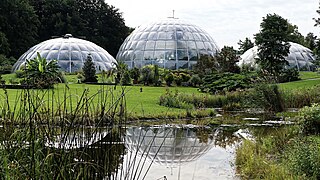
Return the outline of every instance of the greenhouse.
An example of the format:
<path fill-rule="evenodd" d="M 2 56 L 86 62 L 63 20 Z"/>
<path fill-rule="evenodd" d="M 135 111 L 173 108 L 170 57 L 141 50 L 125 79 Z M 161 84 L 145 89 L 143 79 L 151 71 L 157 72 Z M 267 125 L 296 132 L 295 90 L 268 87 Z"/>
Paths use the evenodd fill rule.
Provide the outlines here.
<path fill-rule="evenodd" d="M 191 69 L 192 67 L 197 61 L 201 55 L 210 55 L 214 56 L 219 50 L 218 46 L 210 35 L 200 28 L 196 26 L 178 19 L 172 18 L 167 19 L 142 25 L 133 31 L 125 40 L 121 46 L 117 55 L 117 60 L 125 62 L 130 68 L 135 67 L 141 67 L 145 65 L 153 64 L 163 68 L 172 69 L 177 69 L 181 68 L 186 69 Z"/>
<path fill-rule="evenodd" d="M 66 72 L 76 72 L 81 70 L 89 54 L 91 56 L 94 63 L 97 71 L 107 70 L 111 69 L 116 61 L 108 52 L 99 46 L 93 43 L 83 39 L 75 38 L 70 34 L 67 34 L 60 38 L 56 38 L 45 41 L 36 45 L 31 48 L 20 57 L 13 67 L 13 71 L 19 70 L 25 66 L 26 60 L 33 59 L 37 56 L 37 52 L 39 52 L 41 56 L 49 60 L 57 60 L 60 69 Z"/>
<path fill-rule="evenodd" d="M 315 61 L 315 59 L 313 55 L 311 50 L 301 45 L 296 43 L 290 42 L 290 45 L 289 54 L 286 58 L 286 59 L 289 63 L 289 67 L 292 68 L 296 68 L 300 71 L 310 71 L 314 70 L 315 66 L 314 67 L 313 61 Z M 240 56 L 240 60 L 237 64 L 241 67 L 245 65 L 253 68 L 257 68 L 257 64 L 255 62 L 255 58 L 258 58 L 258 47 L 256 46 L 248 50 L 242 55 Z"/>

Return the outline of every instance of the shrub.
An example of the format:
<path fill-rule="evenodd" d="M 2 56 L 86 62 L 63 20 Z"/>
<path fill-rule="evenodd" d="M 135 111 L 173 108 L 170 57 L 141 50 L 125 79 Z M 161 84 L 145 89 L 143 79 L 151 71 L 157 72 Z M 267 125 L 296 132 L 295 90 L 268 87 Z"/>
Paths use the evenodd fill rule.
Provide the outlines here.
<path fill-rule="evenodd" d="M 196 86 L 199 85 L 203 82 L 202 81 L 199 75 L 197 74 L 193 75 L 192 75 L 188 82 L 194 87 L 198 87 Z"/>
<path fill-rule="evenodd" d="M 302 108 L 299 112 L 299 120 L 301 127 L 302 132 L 305 134 L 319 134 L 320 132 L 320 105 L 318 104 L 312 104 L 312 106 L 310 107 L 306 107 Z"/>
<path fill-rule="evenodd" d="M 250 87 L 251 82 L 250 77 L 250 76 L 243 74 L 238 74 L 227 72 L 226 73 L 222 73 L 216 74 L 206 75 L 203 79 L 203 83 L 200 89 L 202 92 L 213 93 L 213 94 L 218 92 L 225 91 L 234 91 L 237 89 L 244 89 Z"/>
<path fill-rule="evenodd" d="M 22 70 L 16 70 L 15 73 L 16 78 L 24 78 L 25 76 L 25 72 Z"/>
<path fill-rule="evenodd" d="M 193 105 L 185 101 L 179 95 L 177 90 L 174 94 L 167 89 L 165 94 L 161 95 L 159 99 L 159 104 L 164 106 L 169 107 L 185 109 L 192 109 L 193 107 Z"/>
<path fill-rule="evenodd" d="M 286 149 L 285 158 L 285 162 L 286 164 L 292 172 L 294 172 L 299 175 L 305 175 L 309 178 L 316 179 L 320 179 L 320 147 L 319 149 L 320 142 L 319 138 L 311 137 L 306 137 L 301 139 L 297 138 L 293 140 L 291 145 Z"/>
<path fill-rule="evenodd" d="M 282 94 L 279 89 L 277 85 L 271 85 L 263 84 L 255 87 L 254 90 L 251 95 L 252 96 L 250 100 L 256 107 L 262 108 L 266 111 L 271 112 L 282 112 L 284 109 L 284 103 Z"/>

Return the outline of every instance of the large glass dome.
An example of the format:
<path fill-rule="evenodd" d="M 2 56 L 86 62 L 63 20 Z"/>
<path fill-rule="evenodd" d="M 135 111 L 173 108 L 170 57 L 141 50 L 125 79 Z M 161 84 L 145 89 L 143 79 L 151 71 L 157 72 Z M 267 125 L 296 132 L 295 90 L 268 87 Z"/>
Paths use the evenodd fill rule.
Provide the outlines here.
<path fill-rule="evenodd" d="M 25 65 L 27 59 L 32 59 L 36 57 L 39 51 L 40 55 L 48 60 L 58 60 L 58 64 L 63 71 L 68 72 L 76 72 L 81 70 L 86 59 L 88 55 L 91 55 L 93 61 L 96 67 L 97 72 L 98 71 L 111 69 L 116 61 L 108 52 L 99 46 L 93 43 L 86 40 L 75 38 L 70 34 L 66 34 L 63 38 L 56 38 L 45 41 L 36 45 L 31 48 L 20 57 L 13 67 L 13 72 L 19 69 Z"/>
<path fill-rule="evenodd" d="M 156 64 L 160 67 L 166 68 L 168 69 L 191 68 L 196 62 L 201 55 L 215 55 L 219 49 L 214 40 L 210 36 L 210 35 L 200 28 L 196 26 L 174 18 L 169 18 L 164 20 L 142 25 L 133 31 L 125 40 L 120 48 L 116 59 L 119 61 L 124 61 L 130 68 L 135 67 L 141 67 L 150 64 Z"/>
<path fill-rule="evenodd" d="M 315 59 L 313 55 L 311 50 L 301 45 L 296 43 L 290 42 L 290 45 L 289 54 L 286 58 L 286 59 L 289 63 L 289 67 L 293 68 L 294 67 L 298 69 L 300 71 L 306 71 L 304 70 L 310 71 L 314 69 L 314 66 L 313 61 L 315 61 Z M 242 55 L 240 57 L 238 64 L 241 68 L 244 64 L 253 68 L 257 68 L 257 64 L 255 62 L 255 58 L 258 58 L 257 51 L 258 53 L 258 47 L 256 46 L 248 50 Z"/>

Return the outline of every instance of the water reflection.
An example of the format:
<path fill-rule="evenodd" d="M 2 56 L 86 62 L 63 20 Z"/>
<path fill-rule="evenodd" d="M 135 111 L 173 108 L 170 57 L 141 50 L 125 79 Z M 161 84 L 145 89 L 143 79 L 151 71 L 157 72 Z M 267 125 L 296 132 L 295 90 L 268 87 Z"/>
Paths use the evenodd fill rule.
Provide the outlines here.
<path fill-rule="evenodd" d="M 125 142 L 126 146 L 129 150 L 125 157 L 125 165 L 129 170 L 126 171 L 131 179 L 143 179 L 142 177 L 149 179 L 205 179 L 211 179 L 214 177 L 228 179 L 234 178 L 235 173 L 230 161 L 233 161 L 235 146 L 241 139 L 233 134 L 237 128 L 225 128 L 219 127 L 215 128 L 175 125 L 170 126 L 136 127 L 131 127 L 126 130 Z M 139 170 L 139 176 L 131 175 Z M 139 162 L 145 162 L 144 166 Z M 133 160 L 134 163 L 129 163 Z"/>

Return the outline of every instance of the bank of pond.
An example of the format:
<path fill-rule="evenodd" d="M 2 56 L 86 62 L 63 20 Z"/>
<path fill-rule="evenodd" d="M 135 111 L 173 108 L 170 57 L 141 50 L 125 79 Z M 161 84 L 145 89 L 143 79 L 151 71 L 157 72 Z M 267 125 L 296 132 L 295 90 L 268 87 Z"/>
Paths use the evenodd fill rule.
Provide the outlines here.
<path fill-rule="evenodd" d="M 275 85 L 261 85 L 249 90 L 213 95 L 199 93 L 195 88 L 135 87 L 80 85 L 58 85 L 55 89 L 43 90 L 14 90 L 4 89 L 1 95 L 0 134 L 0 179 L 53 179 L 81 179 L 85 177 L 89 179 L 203 179 L 211 178 L 220 179 L 319 179 L 320 165 L 319 135 L 320 129 L 320 106 L 316 103 L 320 102 L 320 87 L 316 86 L 306 89 L 284 90 Z"/>

